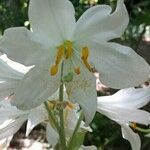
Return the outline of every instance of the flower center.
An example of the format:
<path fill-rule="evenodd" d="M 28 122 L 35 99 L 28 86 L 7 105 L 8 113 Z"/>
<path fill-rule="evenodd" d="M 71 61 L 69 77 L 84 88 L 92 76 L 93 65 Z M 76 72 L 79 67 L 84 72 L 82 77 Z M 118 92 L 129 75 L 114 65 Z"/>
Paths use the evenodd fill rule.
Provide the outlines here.
<path fill-rule="evenodd" d="M 57 51 L 54 65 L 51 66 L 50 71 L 51 76 L 53 76 L 57 74 L 58 72 L 59 65 L 63 59 L 66 60 L 70 59 L 73 55 L 73 50 L 74 52 L 73 46 L 73 42 L 72 42 L 68 40 L 69 41 L 65 41 L 64 44 L 61 45 L 57 47 Z M 88 47 L 83 47 L 81 53 L 81 59 L 86 68 L 91 72 L 93 72 L 93 68 L 91 66 L 88 61 L 89 54 L 89 50 Z M 78 76 L 80 73 L 80 67 L 78 67 L 80 66 L 76 67 L 73 69 L 74 73 L 76 73 Z"/>

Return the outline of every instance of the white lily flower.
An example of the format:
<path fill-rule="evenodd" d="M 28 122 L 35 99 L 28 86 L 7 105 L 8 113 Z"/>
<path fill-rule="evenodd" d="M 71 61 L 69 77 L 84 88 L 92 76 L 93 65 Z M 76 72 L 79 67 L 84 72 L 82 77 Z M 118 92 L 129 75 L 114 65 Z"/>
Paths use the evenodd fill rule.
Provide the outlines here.
<path fill-rule="evenodd" d="M 140 108 L 147 104 L 150 100 L 150 88 L 144 89 L 145 88 L 134 89 L 136 88 L 132 88 L 128 89 L 124 89 L 119 91 L 113 95 L 112 96 L 108 96 L 98 97 L 98 106 L 97 111 L 105 115 L 109 118 L 115 121 L 119 124 L 121 125 L 122 130 L 122 134 L 123 138 L 127 139 L 130 143 L 133 150 L 140 150 L 141 144 L 140 138 L 138 134 L 133 131 L 130 127 L 131 123 L 137 123 L 141 124 L 146 125 L 150 124 L 150 113 L 147 112 L 138 108 Z"/>
<path fill-rule="evenodd" d="M 22 125 L 26 120 L 28 120 L 27 127 L 26 135 L 28 135 L 34 127 L 38 125 L 39 123 L 43 122 L 48 119 L 47 113 L 44 106 L 42 105 L 33 109 L 27 111 L 23 111 L 18 109 L 14 106 L 11 106 L 10 102 L 9 100 L 5 100 L 0 102 L 0 124 L 1 122 L 0 129 L 0 146 L 4 148 L 5 147 L 7 147 L 13 136 L 12 135 L 17 132 Z M 1 60 L 0 59 L 1 71 L 1 76 L 2 81 L 7 82 L 9 83 L 7 87 L 7 89 L 12 89 L 10 90 L 5 90 L 7 91 L 4 97 L 8 97 L 13 92 L 17 85 L 23 77 L 24 74 L 20 73 L 17 71 L 11 68 L 11 67 Z M 78 116 L 75 110 L 66 110 L 65 127 L 66 125 L 66 134 L 68 134 L 68 138 L 72 134 L 78 119 Z M 54 146 L 57 144 L 59 137 L 58 133 L 48 124 L 47 125 L 46 133 L 48 141 L 50 145 Z M 52 95 L 49 99 L 54 100 L 58 100 L 58 90 L 56 93 Z M 83 121 L 80 127 L 86 130 L 91 131 L 90 127 L 85 127 Z M 65 99 L 67 99 L 67 96 L 65 92 Z M 11 84 L 14 83 L 10 81 L 14 81 L 15 84 Z M 74 120 L 72 123 L 72 118 L 74 118 Z M 2 87 L 1 90 L 3 90 L 4 91 Z"/>
<path fill-rule="evenodd" d="M 5 31 L 4 35 L 0 40 L 0 49 L 5 53 L 13 60 L 28 66 L 34 65 L 35 67 L 28 72 L 20 83 L 17 89 L 12 103 L 21 109 L 29 109 L 38 106 L 54 93 L 60 85 L 60 63 L 64 60 L 64 75 L 68 80 L 73 81 L 66 84 L 66 89 L 70 100 L 74 101 L 80 104 L 84 111 L 86 120 L 89 124 L 95 114 L 97 104 L 96 103 L 95 77 L 93 75 L 93 67 L 97 69 L 100 73 L 100 76 L 102 83 L 110 87 L 117 88 L 124 88 L 138 85 L 146 80 L 150 72 L 150 68 L 143 58 L 138 55 L 130 48 L 108 41 L 115 38 L 121 37 L 129 22 L 128 14 L 123 0 L 118 0 L 116 9 L 113 13 L 110 6 L 104 5 L 97 5 L 87 10 L 76 23 L 75 18 L 75 11 L 73 6 L 69 0 L 30 0 L 29 11 L 29 19 L 33 32 L 30 31 L 23 27 L 10 28 Z"/>

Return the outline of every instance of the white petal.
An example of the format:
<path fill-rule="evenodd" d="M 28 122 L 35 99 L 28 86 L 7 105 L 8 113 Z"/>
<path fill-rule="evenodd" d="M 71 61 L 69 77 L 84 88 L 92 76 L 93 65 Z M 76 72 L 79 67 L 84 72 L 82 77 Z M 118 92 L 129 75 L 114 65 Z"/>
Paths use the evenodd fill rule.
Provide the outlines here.
<path fill-rule="evenodd" d="M 10 79 L 17 79 L 15 80 L 20 79 L 20 81 L 23 77 L 23 74 L 15 70 L 9 65 L 7 63 L 0 59 L 0 79 L 6 79 L 4 78 L 12 80 Z"/>
<path fill-rule="evenodd" d="M 121 125 L 122 127 L 122 134 L 123 138 L 129 141 L 131 145 L 132 149 L 133 150 L 140 150 L 141 148 L 141 142 L 140 138 L 138 134 L 133 132 L 131 128 L 127 125 Z"/>
<path fill-rule="evenodd" d="M 30 0 L 29 11 L 29 19 L 34 32 L 36 32 L 49 38 L 55 39 L 56 42 L 61 42 L 70 38 L 75 25 L 75 18 L 74 16 L 75 14 L 73 6 L 69 0 Z"/>
<path fill-rule="evenodd" d="M 13 61 L 12 60 L 8 58 L 6 54 L 5 54 L 0 57 L 5 63 L 6 63 L 14 70 L 16 70 L 14 71 L 23 75 L 20 76 L 22 76 L 28 72 L 33 66 L 26 66 L 17 62 Z"/>
<path fill-rule="evenodd" d="M 93 131 L 91 127 L 86 125 L 84 121 L 82 121 L 80 127 L 81 128 L 85 130 L 85 131 L 92 132 Z"/>
<path fill-rule="evenodd" d="M 28 115 L 28 111 L 22 111 L 18 109 L 14 106 L 11 106 L 11 105 L 9 100 L 4 100 L 0 102 L 0 122 L 4 122 L 6 120 L 10 119 L 21 118 L 23 115 L 23 117 Z"/>
<path fill-rule="evenodd" d="M 2 51 L 3 52 L 7 54 L 9 58 L 25 65 L 33 65 L 38 63 L 40 58 L 42 57 L 42 53 L 46 50 L 44 49 L 48 49 L 49 45 L 46 39 L 43 39 L 42 37 L 35 34 L 34 34 L 25 28 L 23 27 L 18 27 L 14 28 L 10 28 L 8 29 L 4 32 L 4 36 L 0 39 L 0 48 Z"/>
<path fill-rule="evenodd" d="M 8 147 L 13 137 L 14 136 L 10 136 L 4 139 L 0 140 L 0 149 L 3 150 L 7 150 Z"/>
<path fill-rule="evenodd" d="M 82 145 L 81 150 L 97 150 L 96 146 L 86 146 Z"/>
<path fill-rule="evenodd" d="M 91 53 L 90 52 L 91 61 L 99 72 L 100 74 L 100 80 L 101 80 L 103 84 L 107 85 L 108 87 L 117 88 L 117 89 L 131 87 L 137 86 L 147 80 L 148 77 L 150 73 L 150 67 L 146 62 L 144 59 L 134 52 L 131 48 L 115 43 L 108 42 L 110 43 L 97 44 L 99 43 L 92 43 L 90 47 Z"/>
<path fill-rule="evenodd" d="M 66 129 L 66 132 L 70 131 L 73 132 L 77 123 L 79 117 L 77 113 L 78 112 L 75 112 L 74 108 L 73 110 L 69 109 L 67 109 L 66 112 L 65 122 L 66 126 L 65 125 Z"/>
<path fill-rule="evenodd" d="M 146 111 L 129 108 L 117 107 L 116 107 L 110 104 L 111 105 L 107 105 L 105 106 L 100 104 L 100 101 L 98 101 L 98 106 L 97 111 L 105 115 L 112 120 L 117 121 L 115 122 L 120 122 L 124 123 L 124 122 L 128 123 L 129 122 L 135 122 L 141 124 L 147 125 L 150 124 L 150 113 L 146 112 Z"/>
<path fill-rule="evenodd" d="M 81 74 L 74 77 L 73 81 L 67 84 L 66 85 L 66 90 L 70 100 L 74 102 L 77 102 L 82 108 L 84 112 L 85 116 L 86 123 L 89 124 L 92 120 L 95 114 L 97 105 L 96 96 L 97 98 L 96 89 L 96 81 L 94 76 L 89 72 L 83 69 L 81 72 Z"/>
<path fill-rule="evenodd" d="M 59 137 L 58 133 L 48 124 L 46 130 L 46 136 L 49 144 L 53 146 L 53 147 L 58 143 Z"/>
<path fill-rule="evenodd" d="M 13 135 L 13 134 L 17 132 L 23 123 L 27 120 L 28 113 L 29 112 L 25 111 L 24 112 L 19 110 L 15 107 L 10 105 L 10 102 L 6 100 L 5 101 L 1 101 L 0 104 L 0 140 L 4 138 L 6 138 Z"/>
<path fill-rule="evenodd" d="M 150 100 L 150 88 L 140 88 L 136 89 L 134 88 L 131 88 L 127 89 L 123 89 L 114 94 L 115 95 L 109 96 L 104 96 L 98 97 L 98 102 L 99 100 L 101 104 L 105 105 L 109 105 L 109 104 L 120 107 L 129 108 L 140 108 L 147 104 Z"/>
<path fill-rule="evenodd" d="M 0 81 L 0 100 L 2 100 L 14 93 L 15 89 L 15 88 L 18 84 L 18 81 L 14 80 L 15 81 L 12 80 L 10 81 Z"/>
<path fill-rule="evenodd" d="M 48 118 L 47 113 L 43 105 L 40 106 L 36 108 L 31 110 L 28 117 L 27 127 L 26 132 L 26 136 L 28 136 L 34 127 L 38 125 L 38 124 L 42 122 L 46 119 Z"/>
<path fill-rule="evenodd" d="M 23 74 L 22 74 L 17 71 L 16 71 L 13 69 L 3 61 L 0 58 L 0 98 L 1 100 L 7 97 L 14 92 L 15 89 L 19 81 L 23 78 Z"/>
<path fill-rule="evenodd" d="M 47 69 L 35 67 L 27 73 L 23 79 L 19 84 L 16 90 L 13 98 L 11 102 L 12 102 L 12 104 L 16 106 L 20 109 L 26 110 L 31 109 L 35 107 L 39 106 L 51 96 L 58 88 L 60 83 L 59 82 L 59 73 L 55 76 L 50 76 L 49 71 L 49 69 Z"/>
<path fill-rule="evenodd" d="M 124 32 L 128 24 L 129 20 L 128 14 L 126 8 L 124 4 L 124 0 L 118 0 L 116 9 L 111 15 L 111 9 L 110 7 L 106 5 L 102 5 L 93 7 L 85 12 L 78 21 L 77 24 L 75 37 L 77 37 L 74 39 L 84 41 L 84 39 L 91 39 L 96 38 L 98 41 L 103 40 L 107 40 L 107 41 L 111 39 L 120 37 Z"/>
<path fill-rule="evenodd" d="M 23 118 L 16 119 L 16 120 L 9 123 L 6 127 L 2 128 L 0 128 L 0 140 L 8 137 L 11 136 L 17 132 L 25 121 L 26 119 L 26 117 L 21 117 Z"/>

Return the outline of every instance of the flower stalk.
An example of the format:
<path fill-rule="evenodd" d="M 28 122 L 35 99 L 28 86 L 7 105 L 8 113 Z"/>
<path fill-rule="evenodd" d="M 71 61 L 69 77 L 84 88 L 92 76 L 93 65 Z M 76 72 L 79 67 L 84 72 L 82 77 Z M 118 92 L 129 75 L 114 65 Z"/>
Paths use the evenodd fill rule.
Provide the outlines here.
<path fill-rule="evenodd" d="M 59 129 L 60 142 L 62 150 L 66 150 L 66 146 L 67 148 L 66 143 L 65 133 L 64 122 L 64 118 L 63 107 L 60 107 L 59 111 L 60 123 L 60 131 Z M 62 62 L 61 69 L 61 83 L 59 91 L 59 101 L 62 102 L 63 102 L 63 95 L 64 91 L 63 78 L 63 70 L 64 62 Z"/>
<path fill-rule="evenodd" d="M 150 128 L 146 129 L 140 128 L 141 127 L 136 127 L 136 130 L 144 133 L 150 133 Z"/>
<path fill-rule="evenodd" d="M 59 126 L 57 120 L 56 121 L 55 117 L 51 111 L 49 107 L 47 102 L 44 102 L 45 107 L 48 113 L 49 121 L 50 123 L 52 121 L 57 131 L 59 131 Z"/>

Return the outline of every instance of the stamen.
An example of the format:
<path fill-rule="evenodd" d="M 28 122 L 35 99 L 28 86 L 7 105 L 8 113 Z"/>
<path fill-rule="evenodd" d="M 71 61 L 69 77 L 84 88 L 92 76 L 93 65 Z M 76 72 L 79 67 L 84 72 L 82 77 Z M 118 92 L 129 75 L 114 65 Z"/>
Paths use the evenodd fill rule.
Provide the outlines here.
<path fill-rule="evenodd" d="M 56 75 L 58 71 L 58 65 L 53 65 L 51 68 L 50 73 L 52 76 Z"/>
<path fill-rule="evenodd" d="M 82 55 L 83 59 L 87 60 L 87 59 L 89 56 L 89 51 L 88 47 L 83 47 L 82 50 Z"/>
<path fill-rule="evenodd" d="M 135 130 L 136 130 L 137 126 L 137 125 L 134 121 L 133 124 L 132 122 L 130 126 Z"/>
<path fill-rule="evenodd" d="M 64 46 L 62 45 L 57 48 L 58 50 L 56 58 L 55 63 L 57 66 L 59 64 L 64 55 Z"/>
<path fill-rule="evenodd" d="M 74 109 L 74 104 L 70 102 L 68 102 L 67 105 L 67 107 L 71 108 L 69 109 Z"/>
<path fill-rule="evenodd" d="M 54 108 L 54 104 L 52 102 L 48 102 L 48 106 L 50 110 Z"/>
<path fill-rule="evenodd" d="M 74 71 L 78 76 L 80 73 L 80 67 L 78 67 L 74 69 Z"/>
<path fill-rule="evenodd" d="M 85 60 L 82 56 L 82 60 L 85 65 L 90 72 L 94 72 L 93 69 L 86 59 Z"/>
<path fill-rule="evenodd" d="M 73 52 L 73 45 L 71 41 L 66 41 L 66 59 L 70 58 Z"/>

